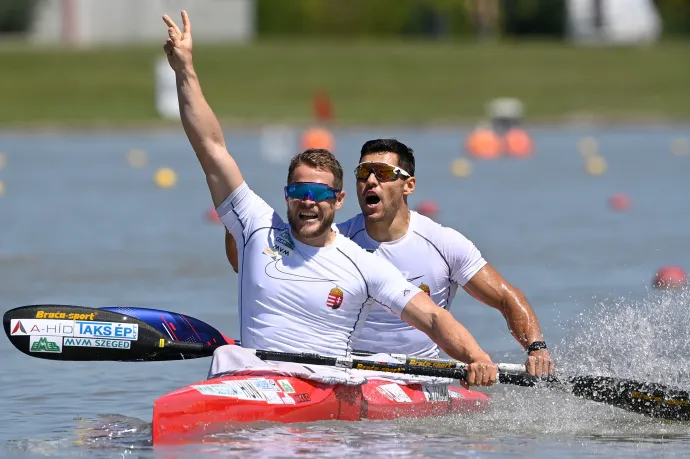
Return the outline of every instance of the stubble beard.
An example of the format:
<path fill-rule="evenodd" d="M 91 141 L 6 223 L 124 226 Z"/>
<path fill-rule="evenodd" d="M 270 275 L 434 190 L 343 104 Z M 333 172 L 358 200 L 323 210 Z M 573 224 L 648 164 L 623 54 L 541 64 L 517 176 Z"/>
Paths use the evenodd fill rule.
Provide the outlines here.
<path fill-rule="evenodd" d="M 299 217 L 294 217 L 290 214 L 288 214 L 288 219 L 293 235 L 306 239 L 316 238 L 322 235 L 327 231 L 329 231 L 334 220 L 335 216 L 335 212 L 332 212 L 328 215 L 324 215 L 323 219 L 316 229 L 311 230 L 298 226 L 299 222 Z"/>

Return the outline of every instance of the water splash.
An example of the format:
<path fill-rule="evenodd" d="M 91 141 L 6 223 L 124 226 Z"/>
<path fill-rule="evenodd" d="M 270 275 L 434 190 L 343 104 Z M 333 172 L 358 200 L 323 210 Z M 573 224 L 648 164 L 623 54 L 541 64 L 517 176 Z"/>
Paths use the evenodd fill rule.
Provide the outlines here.
<path fill-rule="evenodd" d="M 674 291 L 651 292 L 642 300 L 635 301 L 622 298 L 610 303 L 602 302 L 570 323 L 565 324 L 567 336 L 560 345 L 555 347 L 554 354 L 558 356 L 559 370 L 566 374 L 591 374 L 641 380 L 677 386 L 682 389 L 690 389 L 690 328 L 687 324 L 688 310 L 690 303 L 690 291 L 686 289 Z"/>
<path fill-rule="evenodd" d="M 113 452 L 119 457 L 125 457 L 139 451 L 151 449 L 151 424 L 136 418 L 114 414 L 106 414 L 91 418 L 75 418 L 76 426 L 57 430 L 65 430 L 58 438 L 45 439 L 41 438 L 26 438 L 7 442 L 7 448 L 10 453 L 35 456 L 50 457 L 63 457 L 67 454 L 71 457 L 113 457 Z"/>

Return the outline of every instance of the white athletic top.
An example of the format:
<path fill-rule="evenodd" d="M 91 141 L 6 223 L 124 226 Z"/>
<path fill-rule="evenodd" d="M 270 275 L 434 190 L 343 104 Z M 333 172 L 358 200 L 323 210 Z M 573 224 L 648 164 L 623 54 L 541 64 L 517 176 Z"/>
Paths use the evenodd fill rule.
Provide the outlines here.
<path fill-rule="evenodd" d="M 243 183 L 217 209 L 220 218 L 237 242 L 239 269 L 239 299 L 241 340 L 244 347 L 287 352 L 309 352 L 332 356 L 343 356 L 352 349 L 352 337 L 362 325 L 369 311 L 372 299 L 388 306 L 389 314 L 399 316 L 409 300 L 421 290 L 409 282 L 386 260 L 366 252 L 341 234 L 337 234 L 334 242 L 325 247 L 315 247 L 304 244 L 292 237 L 290 227 L 270 206 Z"/>
<path fill-rule="evenodd" d="M 427 293 L 438 306 L 448 309 L 457 290 L 458 285 L 463 286 L 487 263 L 473 243 L 460 233 L 448 227 L 444 227 L 425 216 L 412 211 L 408 231 L 403 237 L 395 241 L 381 243 L 374 240 L 366 232 L 363 214 L 359 214 L 349 220 L 337 225 L 338 231 L 355 242 L 363 248 L 389 261 L 400 270 L 407 279 Z M 365 323 L 355 338 L 354 349 L 373 352 L 392 352 L 425 357 L 437 357 L 439 353 L 438 347 L 427 335 L 391 314 L 388 310 L 374 305 Z"/>

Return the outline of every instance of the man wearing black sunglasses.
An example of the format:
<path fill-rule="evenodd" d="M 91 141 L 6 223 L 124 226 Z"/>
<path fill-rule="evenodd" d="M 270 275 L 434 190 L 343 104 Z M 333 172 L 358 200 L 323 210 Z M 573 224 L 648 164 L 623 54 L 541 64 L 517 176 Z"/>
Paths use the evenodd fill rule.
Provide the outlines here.
<path fill-rule="evenodd" d="M 497 368 L 468 331 L 445 310 L 437 307 L 422 290 L 410 282 L 385 259 L 371 254 L 332 228 L 333 217 L 344 201 L 343 172 L 337 159 L 327 150 L 310 149 L 293 158 L 288 171 L 287 185 L 284 190 L 288 216 L 288 224 L 264 201 L 249 188 L 232 156 L 228 152 L 220 125 L 204 97 L 192 61 L 191 27 L 187 13 L 182 12 L 183 32 L 167 15 L 163 18 L 168 27 L 169 38 L 164 46 L 169 63 L 175 72 L 182 125 L 204 171 L 212 199 L 222 222 L 237 241 L 240 267 L 239 294 L 241 342 L 246 347 L 285 352 L 313 352 L 333 356 L 344 356 L 353 349 L 353 342 L 366 318 L 373 302 L 383 305 L 402 320 L 426 334 L 452 357 L 468 364 L 466 382 L 471 385 L 491 385 L 497 380 Z"/>
<path fill-rule="evenodd" d="M 541 376 L 554 373 L 554 364 L 543 338 L 536 315 L 522 292 L 510 284 L 491 266 L 487 263 L 472 242 L 455 230 L 439 225 L 428 218 L 410 210 L 406 201 L 416 188 L 414 152 L 396 139 L 377 139 L 365 142 L 360 153 L 360 162 L 354 171 L 357 182 L 357 196 L 362 213 L 347 221 L 337 225 L 339 231 L 362 247 L 390 261 L 412 282 L 431 297 L 438 306 L 448 310 L 459 286 L 472 296 L 502 313 L 513 336 L 528 353 L 526 367 L 530 374 Z M 386 309 L 374 307 L 352 345 L 357 350 L 372 352 L 392 352 L 427 357 L 437 357 L 440 349 L 428 336 L 392 315 Z M 236 253 L 232 236 L 226 235 L 226 255 L 236 271 Z"/>

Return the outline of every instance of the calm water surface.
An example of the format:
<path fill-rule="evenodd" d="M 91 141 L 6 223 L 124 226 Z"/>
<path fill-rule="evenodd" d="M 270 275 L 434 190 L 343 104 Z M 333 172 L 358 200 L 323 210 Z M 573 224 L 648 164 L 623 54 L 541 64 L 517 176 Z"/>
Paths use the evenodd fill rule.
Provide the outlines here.
<path fill-rule="evenodd" d="M 337 151 L 346 171 L 347 202 L 340 215 L 343 220 L 358 211 L 351 174 L 361 144 L 372 137 L 395 136 L 417 150 L 419 187 L 410 204 L 433 198 L 441 208 L 437 220 L 466 233 L 500 272 L 528 295 L 563 372 L 608 374 L 670 383 L 690 389 L 690 330 L 685 326 L 690 295 L 684 291 L 662 294 L 648 288 L 657 267 L 676 263 L 690 270 L 690 156 L 673 156 L 668 145 L 677 137 L 690 138 L 690 127 L 628 127 L 586 128 L 543 127 L 532 130 L 538 153 L 531 159 L 475 162 L 469 178 L 453 178 L 448 165 L 459 156 L 466 130 L 411 128 L 336 131 Z M 94 306 L 130 304 L 188 313 L 214 325 L 230 336 L 238 336 L 236 278 L 224 257 L 222 228 L 203 218 L 211 202 L 201 170 L 181 131 L 148 133 L 0 134 L 0 150 L 7 160 L 0 174 L 5 190 L 0 199 L 0 312 L 20 305 L 50 302 Z M 20 354 L 4 337 L 0 339 L 0 457 L 296 457 L 449 457 L 549 457 L 614 456 L 637 457 L 685 455 L 690 445 L 690 424 L 653 420 L 551 390 L 502 386 L 486 390 L 495 397 L 492 410 L 471 416 L 389 422 L 335 423 L 254 426 L 209 438 L 207 444 L 174 449 L 153 449 L 150 444 L 151 406 L 159 395 L 204 378 L 210 360 L 160 363 L 79 363 L 43 361 Z M 262 145 L 276 145 L 263 157 L 260 131 L 227 132 L 228 142 L 251 186 L 272 205 L 283 210 L 282 191 L 286 174 L 285 151 L 297 151 L 292 132 L 279 132 Z M 452 310 L 497 361 L 520 362 L 523 358 L 499 313 L 459 293 Z M 601 176 L 587 175 L 576 142 L 587 134 L 596 137 L 609 169 Z M 171 167 L 178 173 L 177 186 L 159 190 L 151 180 L 157 167 Z M 607 199 L 616 192 L 626 192 L 633 202 L 629 212 L 615 213 L 608 208 Z M 147 167 L 130 168 L 125 156 L 134 147 L 148 153 Z"/>

